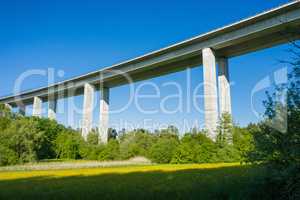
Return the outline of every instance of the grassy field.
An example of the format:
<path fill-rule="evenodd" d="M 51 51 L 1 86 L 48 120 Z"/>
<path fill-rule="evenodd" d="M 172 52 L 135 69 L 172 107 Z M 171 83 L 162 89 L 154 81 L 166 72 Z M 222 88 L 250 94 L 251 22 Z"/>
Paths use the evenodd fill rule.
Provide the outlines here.
<path fill-rule="evenodd" d="M 242 166 L 236 163 L 229 164 L 207 164 L 175 165 L 126 166 L 122 167 L 112 167 L 92 168 L 78 169 L 17 171 L 7 171 L 0 172 L 0 199 L 103 199 L 185 199 L 245 199 L 249 190 L 258 177 L 262 177 L 264 173 L 264 169 L 260 167 L 246 166 Z"/>

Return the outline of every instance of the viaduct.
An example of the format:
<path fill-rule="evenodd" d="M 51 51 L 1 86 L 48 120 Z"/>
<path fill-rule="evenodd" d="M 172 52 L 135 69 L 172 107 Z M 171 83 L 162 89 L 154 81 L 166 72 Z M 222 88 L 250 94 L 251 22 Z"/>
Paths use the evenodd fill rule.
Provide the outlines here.
<path fill-rule="evenodd" d="M 94 96 L 95 91 L 100 90 L 100 119 L 99 123 L 100 137 L 103 143 L 107 143 L 107 136 L 109 116 L 109 89 L 128 83 L 128 76 L 134 82 L 148 79 L 159 76 L 202 65 L 204 77 L 204 97 L 205 127 L 209 131 L 210 137 L 215 138 L 215 131 L 219 115 L 225 112 L 231 113 L 231 103 L 229 79 L 228 60 L 230 58 L 277 45 L 287 43 L 293 40 L 300 39 L 300 1 L 296 0 L 281 6 L 229 25 L 147 54 L 109 67 L 68 80 L 44 87 L 0 98 L 0 102 L 11 108 L 18 107 L 20 113 L 25 115 L 25 107 L 28 105 L 33 105 L 33 115 L 39 117 L 42 115 L 42 102 L 48 102 L 48 117 L 52 119 L 56 119 L 56 106 L 58 98 L 65 98 L 71 96 L 84 95 L 82 123 L 82 134 L 85 138 L 92 127 L 92 120 L 93 116 L 92 112 Z"/>

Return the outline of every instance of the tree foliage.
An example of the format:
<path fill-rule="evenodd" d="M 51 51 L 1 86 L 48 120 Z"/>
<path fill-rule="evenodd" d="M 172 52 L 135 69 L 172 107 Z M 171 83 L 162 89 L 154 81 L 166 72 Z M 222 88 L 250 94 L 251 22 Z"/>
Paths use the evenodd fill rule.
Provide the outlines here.
<path fill-rule="evenodd" d="M 179 141 L 173 138 L 165 138 L 163 137 L 156 140 L 158 141 L 154 143 L 151 147 L 149 151 L 149 158 L 153 161 L 157 163 L 170 163 L 171 161 L 177 146 L 179 143 Z"/>
<path fill-rule="evenodd" d="M 15 156 L 14 156 L 17 160 L 12 163 L 20 162 L 18 163 L 38 161 L 39 154 L 42 150 L 42 145 L 46 139 L 44 132 L 38 129 L 38 125 L 37 121 L 33 118 L 19 118 L 15 119 L 8 124 L 6 129 L 4 129 L 0 135 L 0 139 L 2 148 L 2 151 L 9 152 L 14 152 Z"/>
<path fill-rule="evenodd" d="M 268 191 L 272 190 L 276 191 L 276 195 L 273 196 L 272 199 L 298 199 L 300 196 L 300 128 L 300 46 L 295 43 L 293 51 L 291 51 L 295 57 L 291 62 L 286 62 L 292 65 L 292 70 L 288 77 L 287 82 L 276 86 L 274 92 L 267 92 L 267 101 L 264 101 L 265 108 L 265 120 L 259 123 L 257 127 L 252 128 L 254 147 L 252 151 L 248 155 L 248 161 L 256 163 L 266 163 L 269 168 L 269 173 L 264 185 L 263 184 L 264 191 Z"/>
<path fill-rule="evenodd" d="M 87 141 L 84 141 L 79 131 L 64 127 L 55 121 L 43 118 L 27 117 L 12 114 L 5 106 L 0 105 L 0 165 L 8 165 L 27 162 L 34 162 L 45 159 L 76 159 L 99 160 L 112 160 L 127 159 L 138 156 L 144 156 L 156 163 L 194 163 L 223 162 L 240 161 L 242 156 L 250 149 L 249 144 L 247 140 L 249 136 L 247 131 L 242 128 L 233 128 L 234 132 L 233 137 L 233 144 L 227 144 L 229 139 L 222 139 L 222 144 L 213 141 L 208 137 L 204 131 L 200 132 L 195 129 L 190 133 L 186 133 L 183 137 L 180 137 L 178 128 L 170 126 L 165 129 L 158 130 L 153 133 L 143 129 L 139 129 L 127 132 L 124 129 L 122 134 L 116 139 L 116 131 L 110 129 L 110 133 L 115 132 L 110 138 L 108 144 L 99 143 L 99 135 L 97 129 L 91 131 L 87 137 Z M 222 127 L 225 131 L 218 130 L 220 134 L 229 135 L 228 122 L 227 118 L 222 120 Z"/>
<path fill-rule="evenodd" d="M 143 129 L 139 129 L 130 132 L 121 136 L 120 141 L 120 155 L 122 159 L 126 159 L 137 156 L 147 156 L 150 148 L 154 142 L 155 138 L 151 133 Z"/>
<path fill-rule="evenodd" d="M 57 136 L 55 143 L 56 154 L 58 158 L 65 159 L 77 159 L 81 158 L 81 146 L 82 148 L 84 142 L 83 139 L 79 133 L 75 131 L 70 129 L 67 129 L 63 131 Z"/>
<path fill-rule="evenodd" d="M 232 138 L 233 132 L 233 128 L 231 115 L 228 113 L 223 113 L 219 121 L 219 123 L 217 129 L 217 136 L 216 141 L 219 147 L 224 147 L 228 144 L 232 144 L 233 140 Z"/>

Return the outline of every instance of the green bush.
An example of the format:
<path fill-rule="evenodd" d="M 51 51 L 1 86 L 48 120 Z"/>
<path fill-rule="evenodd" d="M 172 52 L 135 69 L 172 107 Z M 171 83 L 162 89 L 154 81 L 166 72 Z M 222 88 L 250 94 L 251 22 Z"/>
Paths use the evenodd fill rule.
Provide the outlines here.
<path fill-rule="evenodd" d="M 83 139 L 79 133 L 70 129 L 69 130 L 65 130 L 59 134 L 57 138 L 55 143 L 56 153 L 57 157 L 63 159 L 78 159 L 82 158 L 81 154 L 82 150 L 85 146 Z"/>
<path fill-rule="evenodd" d="M 10 111 L 4 104 L 0 104 L 0 131 L 2 132 L 6 129 L 7 129 L 10 124 L 11 123 L 12 123 L 15 118 L 15 117 Z"/>
<path fill-rule="evenodd" d="M 5 147 L 10 150 L 6 152 L 9 152 L 13 151 L 16 155 L 17 161 L 15 161 L 19 163 L 28 162 L 33 162 L 38 160 L 38 155 L 42 148 L 42 144 L 43 144 L 46 138 L 44 132 L 40 131 L 37 127 L 38 127 L 38 123 L 32 118 L 17 118 L 11 123 L 9 125 L 5 130 L 3 130 L 0 136 L 0 140 L 1 146 Z"/>
<path fill-rule="evenodd" d="M 152 146 L 155 140 L 155 136 L 147 131 L 140 129 L 141 130 L 136 130 L 128 133 L 124 135 L 120 138 L 120 155 L 122 159 L 126 159 L 131 158 L 137 156 L 143 156 L 147 157 L 151 146 Z"/>
<path fill-rule="evenodd" d="M 227 145 L 228 144 L 232 144 L 233 142 L 233 128 L 231 115 L 228 113 L 222 113 L 222 115 L 219 120 L 217 130 L 217 134 L 216 143 L 217 143 L 219 147 L 223 147 Z"/>
<path fill-rule="evenodd" d="M 12 114 L 6 106 L 0 105 L 0 148 L 0 165 L 6 165 L 27 162 L 33 162 L 39 160 L 39 154 L 42 150 L 44 141 L 47 139 L 44 132 L 38 128 L 38 122 L 34 118 L 22 117 L 18 117 Z"/>
<path fill-rule="evenodd" d="M 196 154 L 197 152 L 195 163 L 210 163 L 219 162 L 218 158 L 217 160 L 216 151 L 217 147 L 216 146 L 212 141 L 201 144 L 196 150 Z"/>
<path fill-rule="evenodd" d="M 218 148 L 216 152 L 216 161 L 219 162 L 236 162 L 241 160 L 240 156 L 240 152 L 231 145 L 227 145 L 221 148 Z"/>
<path fill-rule="evenodd" d="M 107 144 L 101 152 L 99 152 L 98 160 L 104 160 L 102 161 L 112 160 L 116 160 L 120 158 L 120 153 L 119 142 L 117 140 L 111 139 Z"/>
<path fill-rule="evenodd" d="M 233 130 L 233 145 L 236 150 L 238 150 L 238 151 L 240 155 L 241 161 L 245 161 L 247 160 L 247 156 L 249 152 L 253 151 L 254 147 L 254 143 L 253 139 L 252 130 L 257 127 L 256 126 L 255 124 L 250 124 L 245 128 L 243 128 L 235 126 Z"/>
<path fill-rule="evenodd" d="M 89 160 L 98 160 L 98 158 L 101 152 L 105 149 L 105 145 L 100 144 L 98 145 L 91 145 L 87 143 L 85 143 L 81 145 L 80 152 L 80 156 L 82 159 Z"/>
<path fill-rule="evenodd" d="M 189 143 L 181 143 L 177 148 L 174 155 L 172 159 L 172 163 L 177 164 L 183 164 L 190 163 L 194 163 L 196 159 L 195 157 L 196 157 L 198 151 L 199 145 L 191 147 Z"/>
<path fill-rule="evenodd" d="M 160 137 L 154 145 L 153 144 L 149 151 L 149 157 L 153 162 L 160 163 L 170 163 L 170 162 L 179 143 L 176 139 L 161 138 Z"/>
<path fill-rule="evenodd" d="M 87 136 L 87 143 L 91 145 L 98 145 L 99 143 L 99 134 L 97 130 L 92 130 Z"/>
<path fill-rule="evenodd" d="M 178 146 L 172 159 L 172 163 L 207 163 L 217 161 L 215 157 L 216 146 L 213 141 L 209 138 L 203 133 L 199 132 L 201 133 L 185 134 L 184 136 L 181 140 L 181 144 Z"/>
<path fill-rule="evenodd" d="M 57 137 L 62 131 L 66 129 L 63 125 L 58 124 L 55 120 L 51 120 L 46 118 L 33 118 L 37 123 L 37 127 L 36 127 L 38 131 L 43 132 L 45 139 L 44 138 L 42 145 L 41 143 L 41 147 L 38 152 L 38 158 L 39 160 L 46 159 L 52 159 L 56 158 L 55 142 Z"/>
<path fill-rule="evenodd" d="M 8 149 L 10 148 L 4 146 L 0 146 L 0 166 L 10 165 L 17 164 L 18 162 L 18 158 L 16 152 L 11 149 Z"/>
<path fill-rule="evenodd" d="M 7 110 L 3 105 L 0 105 L 0 142 L 1 150 L 0 155 L 1 159 L 0 164 L 5 165 L 21 163 L 28 162 L 34 162 L 43 159 L 50 159 L 58 157 L 62 157 L 64 151 L 61 151 L 63 145 L 58 145 L 61 149 L 57 150 L 56 147 L 57 136 L 62 132 L 68 130 L 63 126 L 52 120 L 42 118 L 32 117 L 25 117 L 18 115 L 14 115 Z M 59 155 L 55 154 L 58 152 L 62 153 Z"/>

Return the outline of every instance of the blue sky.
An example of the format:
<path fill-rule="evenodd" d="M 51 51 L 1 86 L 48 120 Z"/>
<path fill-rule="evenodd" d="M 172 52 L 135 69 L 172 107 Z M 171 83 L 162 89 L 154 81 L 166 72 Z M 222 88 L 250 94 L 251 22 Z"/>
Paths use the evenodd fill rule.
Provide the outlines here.
<path fill-rule="evenodd" d="M 287 2 L 286 0 L 263 1 L 259 0 L 243 1 L 239 0 L 213 1 L 188 0 L 182 1 L 113 1 L 35 1 L 31 0 L 23 1 L 12 0 L 8 1 L 0 0 L 0 6 L 0 95 L 3 96 L 12 92 L 16 78 L 25 71 L 32 69 L 48 69 L 63 70 L 66 74 L 61 78 L 57 77 L 57 81 L 84 74 L 143 54 L 172 44 L 242 19 Z M 232 84 L 232 98 L 233 116 L 236 122 L 242 125 L 258 120 L 251 108 L 251 91 L 258 81 L 284 66 L 278 63 L 277 59 L 286 59 L 290 57 L 286 52 L 288 46 L 284 45 L 230 59 L 230 72 Z M 111 124 L 116 123 L 123 119 L 134 122 L 139 123 L 144 119 L 151 119 L 156 123 L 179 124 L 185 119 L 191 122 L 196 119 L 203 123 L 203 114 L 192 109 L 191 112 L 178 112 L 174 114 L 167 114 L 160 112 L 148 115 L 140 113 L 135 106 L 132 105 L 122 113 L 110 115 Z M 161 87 L 161 93 L 162 97 L 172 94 L 175 90 L 162 86 L 167 81 L 174 81 L 185 87 L 186 84 L 186 71 L 176 73 L 150 80 Z M 111 109 L 120 108 L 128 99 L 128 85 L 111 89 Z M 28 89 L 46 85 L 48 80 L 44 77 L 34 76 L 25 81 L 22 89 Z M 203 81 L 202 68 L 199 67 L 191 70 L 192 88 Z M 67 113 L 58 115 L 58 120 L 67 125 L 78 126 L 81 116 L 77 113 L 74 122 L 67 122 Z M 145 108 L 157 108 L 162 98 L 157 98 L 142 103 Z M 255 96 L 255 105 L 258 110 L 262 111 L 261 101 L 264 97 L 263 91 Z M 153 88 L 142 87 L 141 94 L 153 94 Z M 83 97 L 76 97 L 76 106 L 81 107 Z M 98 105 L 95 110 L 95 124 L 98 119 Z M 176 102 L 171 100 L 168 106 L 175 106 Z M 188 99 L 184 97 L 183 104 L 188 104 Z M 134 85 L 138 86 L 146 82 L 141 82 Z M 201 99 L 198 106 L 203 107 Z"/>

